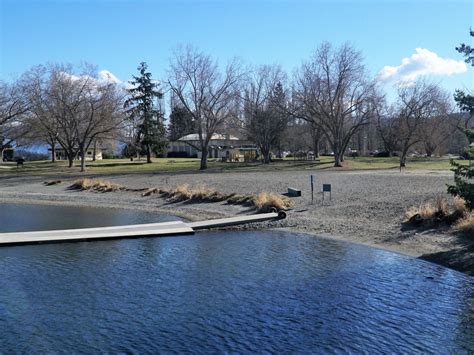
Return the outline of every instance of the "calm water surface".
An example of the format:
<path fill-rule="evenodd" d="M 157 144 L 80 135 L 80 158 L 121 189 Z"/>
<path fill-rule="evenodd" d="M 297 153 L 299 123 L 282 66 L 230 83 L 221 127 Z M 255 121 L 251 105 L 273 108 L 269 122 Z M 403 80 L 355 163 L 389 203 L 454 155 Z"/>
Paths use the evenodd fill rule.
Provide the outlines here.
<path fill-rule="evenodd" d="M 474 278 L 419 260 L 371 248 L 295 234 L 268 232 L 206 232 L 190 236 L 6 247 L 0 248 L 0 352 L 141 352 L 174 351 L 181 352 L 284 351 L 321 352 L 474 353 Z M 131 211 L 56 207 L 0 205 L 0 231 L 25 230 L 153 222 L 170 218 Z"/>

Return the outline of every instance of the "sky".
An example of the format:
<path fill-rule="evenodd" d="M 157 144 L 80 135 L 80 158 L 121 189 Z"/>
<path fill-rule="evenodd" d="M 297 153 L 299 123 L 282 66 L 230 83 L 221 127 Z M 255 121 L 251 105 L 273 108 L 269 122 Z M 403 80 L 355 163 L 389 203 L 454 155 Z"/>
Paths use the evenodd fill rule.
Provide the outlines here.
<path fill-rule="evenodd" d="M 141 61 L 146 61 L 154 78 L 165 79 L 173 49 L 180 45 L 192 44 L 224 64 L 234 56 L 249 64 L 280 64 L 289 75 L 325 40 L 337 45 L 348 42 L 361 51 L 370 76 L 375 78 L 389 91 L 402 83 L 409 83 L 424 75 L 452 93 L 457 88 L 470 90 L 474 88 L 474 69 L 463 62 L 463 57 L 453 49 L 461 42 L 472 43 L 469 30 L 474 18 L 473 2 L 468 0 L 265 0 L 22 0 L 0 0 L 0 80 L 11 81 L 33 66 L 50 62 L 79 64 L 83 62 L 94 64 L 103 75 L 109 73 L 121 81 L 129 81 Z"/>

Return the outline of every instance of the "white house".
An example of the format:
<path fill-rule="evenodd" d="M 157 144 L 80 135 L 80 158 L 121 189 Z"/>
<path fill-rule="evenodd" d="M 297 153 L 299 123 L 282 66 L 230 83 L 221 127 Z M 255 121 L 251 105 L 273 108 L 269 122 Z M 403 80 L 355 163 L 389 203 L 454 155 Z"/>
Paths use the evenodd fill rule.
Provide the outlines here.
<path fill-rule="evenodd" d="M 220 159 L 228 161 L 249 161 L 255 159 L 257 155 L 257 148 L 250 142 L 228 134 L 220 134 L 214 133 L 209 142 L 209 150 L 208 157 Z M 190 157 L 201 158 L 200 142 L 198 134 L 190 134 L 180 138 L 176 141 L 169 142 L 166 153 L 166 157 Z"/>
<path fill-rule="evenodd" d="M 98 147 L 94 149 L 93 147 L 88 149 L 87 150 L 85 156 L 85 160 L 92 161 L 94 156 L 94 150 L 95 152 L 95 160 L 103 160 L 102 150 L 103 149 Z M 62 148 L 55 148 L 55 159 L 58 160 L 68 160 L 67 155 L 64 149 Z M 80 154 L 76 154 L 75 160 L 79 160 L 80 158 Z"/>

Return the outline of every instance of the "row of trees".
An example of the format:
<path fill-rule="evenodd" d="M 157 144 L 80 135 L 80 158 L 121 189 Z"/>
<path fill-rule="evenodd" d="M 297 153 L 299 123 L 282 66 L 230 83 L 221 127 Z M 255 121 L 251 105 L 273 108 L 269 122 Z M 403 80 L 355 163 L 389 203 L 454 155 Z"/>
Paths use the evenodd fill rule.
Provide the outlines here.
<path fill-rule="evenodd" d="M 236 133 L 258 144 L 265 163 L 270 163 L 272 152 L 280 152 L 286 148 L 294 151 L 304 143 L 318 156 L 322 146 L 334 154 L 334 166 L 342 166 L 348 148 L 356 146 L 375 149 L 382 148 L 389 154 L 398 153 L 403 165 L 410 150 L 421 147 L 428 155 L 434 154 L 456 131 L 461 124 L 470 128 L 469 115 L 452 114 L 451 96 L 433 84 L 422 81 L 400 87 L 395 102 L 389 104 L 374 78 L 370 78 L 364 65 L 361 53 L 349 45 L 336 48 L 325 42 L 315 52 L 295 73 L 291 81 L 278 65 L 264 65 L 245 70 L 235 59 L 222 68 L 208 55 L 191 46 L 181 48 L 175 52 L 171 61 L 167 80 L 162 83 L 154 81 L 145 63 L 141 63 L 135 76 L 128 86 L 98 77 L 89 65 L 79 71 L 68 65 L 35 66 L 12 85 L 2 83 L 0 87 L 0 140 L 2 148 L 13 143 L 31 142 L 46 143 L 51 147 L 53 160 L 55 146 L 64 148 L 71 167 L 76 156 L 81 156 L 81 168 L 85 169 L 85 152 L 91 147 L 108 140 L 119 141 L 126 145 L 126 152 L 131 156 L 144 153 L 150 163 L 152 152 L 159 153 L 166 145 L 165 137 L 175 139 L 189 133 L 197 133 L 202 154 L 201 169 L 206 169 L 209 143 L 214 133 Z M 172 107 L 168 134 L 165 130 L 162 100 L 165 89 L 170 91 Z"/>

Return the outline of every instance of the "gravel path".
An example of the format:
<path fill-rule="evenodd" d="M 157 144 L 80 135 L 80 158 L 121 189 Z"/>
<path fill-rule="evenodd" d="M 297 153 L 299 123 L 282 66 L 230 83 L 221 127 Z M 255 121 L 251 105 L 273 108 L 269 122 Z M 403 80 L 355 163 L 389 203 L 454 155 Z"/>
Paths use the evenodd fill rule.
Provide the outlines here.
<path fill-rule="evenodd" d="M 243 227 L 248 228 L 282 228 L 369 245 L 415 256 L 465 249 L 467 244 L 468 255 L 463 255 L 460 266 L 445 262 L 451 266 L 474 274 L 472 243 L 466 243 L 466 239 L 447 233 L 432 231 L 401 230 L 401 222 L 407 208 L 446 194 L 446 184 L 453 182 L 453 174 L 447 171 L 409 171 L 401 173 L 395 170 L 385 171 L 318 171 L 315 175 L 315 201 L 311 204 L 310 183 L 309 177 L 312 171 L 303 171 L 230 173 L 160 174 L 136 174 L 113 176 L 102 178 L 133 188 L 157 187 L 170 189 L 185 183 L 195 187 L 204 185 L 226 193 L 254 194 L 262 191 L 285 193 L 289 185 L 302 190 L 302 197 L 293 198 L 294 204 L 285 221 Z M 157 196 L 142 197 L 138 192 L 123 192 L 101 193 L 71 191 L 66 189 L 75 178 L 69 174 L 61 185 L 44 186 L 45 177 L 0 177 L 0 202 L 47 203 L 142 209 L 173 214 L 192 220 L 198 220 L 253 212 L 247 208 L 220 203 L 171 203 Z M 324 182 L 332 184 L 332 200 L 322 201 L 321 187 Z"/>

